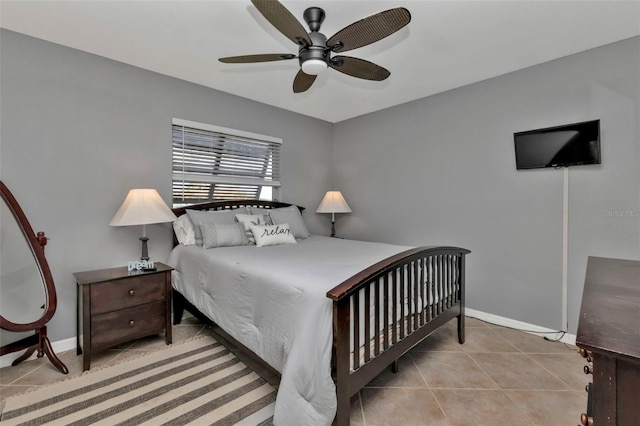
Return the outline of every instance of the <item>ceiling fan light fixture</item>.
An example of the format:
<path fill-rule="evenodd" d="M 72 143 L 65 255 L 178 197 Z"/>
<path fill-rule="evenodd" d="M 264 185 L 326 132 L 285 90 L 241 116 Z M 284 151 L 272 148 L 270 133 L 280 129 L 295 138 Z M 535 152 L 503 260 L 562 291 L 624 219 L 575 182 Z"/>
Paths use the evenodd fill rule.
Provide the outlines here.
<path fill-rule="evenodd" d="M 302 71 L 306 74 L 311 75 L 317 75 L 325 71 L 328 67 L 326 61 L 319 59 L 308 59 L 301 64 Z"/>

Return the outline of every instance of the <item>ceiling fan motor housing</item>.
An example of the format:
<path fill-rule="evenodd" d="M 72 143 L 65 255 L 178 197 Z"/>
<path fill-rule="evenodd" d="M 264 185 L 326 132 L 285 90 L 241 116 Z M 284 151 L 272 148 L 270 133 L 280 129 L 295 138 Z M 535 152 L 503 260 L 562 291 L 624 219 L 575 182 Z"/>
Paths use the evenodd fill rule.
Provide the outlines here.
<path fill-rule="evenodd" d="M 323 71 L 328 67 L 329 55 L 329 51 L 326 46 L 327 37 L 323 34 L 318 32 L 312 32 L 308 34 L 312 42 L 311 46 L 301 46 L 299 50 L 299 62 L 304 73 L 311 75 L 315 75 Z"/>

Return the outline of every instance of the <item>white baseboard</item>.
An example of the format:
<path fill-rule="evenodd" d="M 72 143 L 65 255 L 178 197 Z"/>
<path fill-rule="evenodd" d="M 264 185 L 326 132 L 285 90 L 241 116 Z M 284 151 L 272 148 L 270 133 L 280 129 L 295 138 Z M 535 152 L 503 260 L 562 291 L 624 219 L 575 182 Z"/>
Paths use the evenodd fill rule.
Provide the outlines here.
<path fill-rule="evenodd" d="M 545 335 L 551 339 L 561 338 L 558 340 L 566 344 L 575 345 L 576 335 L 566 333 L 560 337 L 562 331 L 551 329 L 499 316 L 468 308 L 465 308 L 465 312 L 466 316 L 476 318 L 483 321 L 498 325 L 521 330 L 536 335 Z"/>
<path fill-rule="evenodd" d="M 532 334 L 541 335 L 558 334 L 563 333 L 556 330 L 550 329 L 499 316 L 468 308 L 465 308 L 466 316 L 476 318 L 483 321 L 498 325 L 525 331 Z M 75 337 L 51 343 L 55 353 L 59 354 L 63 352 L 76 349 L 76 338 Z M 8 354 L 0 358 L 0 368 L 8 366 L 24 352 L 20 351 L 14 353 Z M 576 336 L 571 334 L 566 333 L 560 339 L 560 341 L 571 345 L 575 345 Z M 35 352 L 30 359 L 35 358 Z M 547 336 L 550 338 L 557 338 L 554 336 Z"/>
<path fill-rule="evenodd" d="M 71 338 L 65 339 L 60 341 L 52 342 L 52 347 L 57 356 L 58 355 L 63 352 L 76 349 L 76 336 Z M 10 366 L 12 362 L 23 354 L 25 350 L 3 355 L 0 359 L 0 368 Z M 28 359 L 35 359 L 37 355 L 34 351 L 34 354 Z"/>

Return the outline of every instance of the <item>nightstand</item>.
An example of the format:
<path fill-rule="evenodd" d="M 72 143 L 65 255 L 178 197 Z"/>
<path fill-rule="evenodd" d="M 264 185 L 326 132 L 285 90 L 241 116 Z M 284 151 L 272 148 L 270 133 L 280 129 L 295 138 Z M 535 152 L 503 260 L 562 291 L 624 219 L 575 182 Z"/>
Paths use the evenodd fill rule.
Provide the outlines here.
<path fill-rule="evenodd" d="M 164 332 L 167 345 L 172 343 L 171 326 L 171 272 L 173 268 L 161 263 L 155 263 L 156 271 L 129 272 L 127 267 L 121 267 L 73 273 L 77 283 L 78 310 L 77 315 L 77 355 L 83 354 L 83 371 L 89 370 L 91 357 L 94 351 L 106 349 L 125 342 L 147 336 Z"/>

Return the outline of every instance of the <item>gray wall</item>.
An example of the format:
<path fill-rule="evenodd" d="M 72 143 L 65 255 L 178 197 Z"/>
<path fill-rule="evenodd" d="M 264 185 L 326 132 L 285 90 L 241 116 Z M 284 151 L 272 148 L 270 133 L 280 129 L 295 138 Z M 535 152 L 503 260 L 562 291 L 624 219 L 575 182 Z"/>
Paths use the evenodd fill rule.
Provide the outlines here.
<path fill-rule="evenodd" d="M 312 213 L 327 189 L 341 189 L 354 211 L 337 217 L 337 231 L 340 236 L 412 245 L 443 244 L 469 247 L 468 306 L 474 309 L 550 328 L 560 328 L 561 294 L 562 170 L 515 171 L 512 132 L 596 118 L 601 119 L 603 165 L 571 168 L 570 176 L 569 331 L 575 333 L 587 255 L 640 259 L 640 220 L 632 215 L 615 216 L 615 212 L 640 210 L 640 132 L 638 120 L 640 99 L 640 38 L 632 39 L 334 125 L 1 29 L 0 36 L 0 177 L 18 198 L 36 230 L 45 230 L 51 239 L 46 251 L 59 293 L 59 308 L 48 329 L 53 341 L 75 336 L 76 287 L 71 272 L 122 265 L 140 254 L 139 228 L 112 228 L 107 225 L 131 187 L 155 187 L 166 200 L 170 200 L 170 129 L 172 116 L 284 138 L 283 200 L 307 206 L 306 220 L 312 233 L 327 233 L 328 217 Z M 169 224 L 148 226 L 151 258 L 165 260 L 172 242 Z"/>
<path fill-rule="evenodd" d="M 119 266 L 140 256 L 140 227 L 109 227 L 109 222 L 131 188 L 154 187 L 169 204 L 171 197 L 171 119 L 176 117 L 283 138 L 282 199 L 308 207 L 305 217 L 312 233 L 328 233 L 328 219 L 312 213 L 331 183 L 329 174 L 333 126 L 328 123 L 99 57 L 11 32 L 3 29 L 0 33 L 0 113 L 0 177 L 17 198 L 35 230 L 44 230 L 51 239 L 45 251 L 56 283 L 59 300 L 58 310 L 49 326 L 49 333 L 53 341 L 75 336 L 76 286 L 72 272 Z M 150 257 L 157 261 L 165 260 L 171 247 L 171 224 L 147 226 Z"/>
<path fill-rule="evenodd" d="M 337 219 L 337 232 L 346 237 L 416 245 L 444 244 L 461 246 L 473 250 L 468 259 L 468 306 L 476 310 L 553 329 L 561 329 L 563 171 L 551 169 L 516 171 L 513 144 L 513 132 L 594 119 L 601 119 L 602 164 L 569 168 L 569 189 L 568 321 L 570 334 L 576 331 L 588 255 L 640 259 L 640 121 L 640 38 L 634 38 L 336 124 L 333 155 L 336 188 L 341 189 L 354 212 Z"/>

